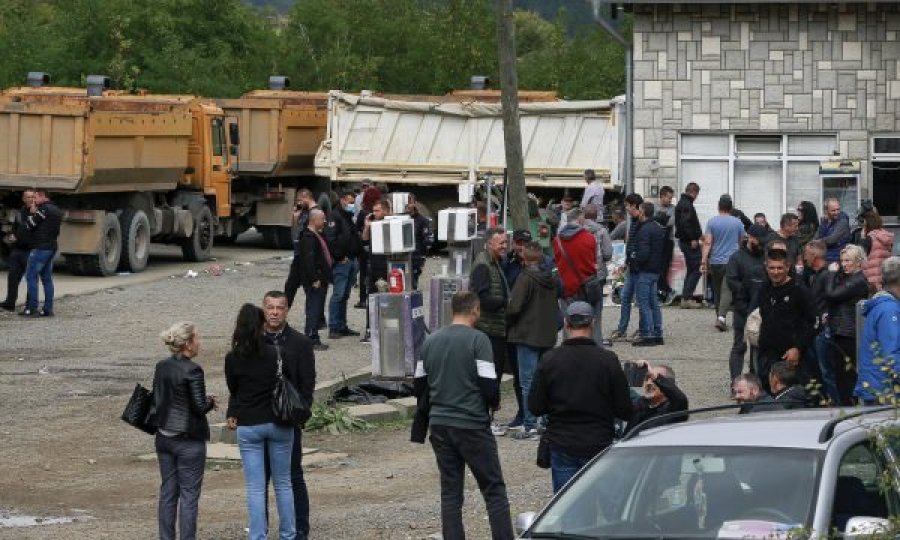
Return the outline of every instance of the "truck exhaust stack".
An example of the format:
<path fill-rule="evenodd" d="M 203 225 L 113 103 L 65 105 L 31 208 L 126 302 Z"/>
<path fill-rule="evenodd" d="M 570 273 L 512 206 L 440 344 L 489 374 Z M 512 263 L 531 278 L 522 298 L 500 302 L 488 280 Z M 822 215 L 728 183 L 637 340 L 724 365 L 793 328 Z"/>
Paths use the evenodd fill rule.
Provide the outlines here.
<path fill-rule="evenodd" d="M 110 79 L 108 76 L 100 75 L 88 75 L 86 79 L 87 91 L 87 95 L 90 97 L 95 97 L 102 96 L 104 91 L 110 88 Z"/>
<path fill-rule="evenodd" d="M 51 78 L 49 74 L 44 72 L 29 72 L 27 76 L 27 85 L 30 87 L 41 87 L 46 86 L 50 84 Z"/>
<path fill-rule="evenodd" d="M 283 76 L 269 76 L 269 89 L 277 91 L 281 90 L 285 90 L 290 87 L 290 81 L 289 77 Z"/>

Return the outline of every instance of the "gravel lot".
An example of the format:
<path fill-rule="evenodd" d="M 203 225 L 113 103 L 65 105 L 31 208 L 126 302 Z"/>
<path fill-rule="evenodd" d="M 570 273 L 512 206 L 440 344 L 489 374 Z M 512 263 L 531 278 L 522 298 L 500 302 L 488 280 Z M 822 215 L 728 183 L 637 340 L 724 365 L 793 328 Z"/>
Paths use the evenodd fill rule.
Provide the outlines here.
<path fill-rule="evenodd" d="M 149 384 L 155 362 L 166 353 L 156 334 L 171 322 L 189 318 L 200 325 L 204 348 L 198 360 L 205 369 L 211 393 L 227 396 L 222 366 L 233 319 L 242 302 L 260 302 L 264 291 L 283 286 L 289 262 L 277 259 L 239 266 L 228 262 L 225 275 L 217 277 L 202 273 L 196 278 L 170 278 L 60 299 L 56 318 L 26 320 L 3 311 L 0 315 L 0 399 L 4 412 L 0 419 L 0 511 L 45 516 L 91 515 L 93 519 L 81 523 L 0 530 L 0 538 L 143 539 L 154 536 L 158 473 L 155 463 L 139 462 L 134 457 L 153 451 L 152 438 L 124 425 L 118 417 L 136 381 Z M 305 445 L 350 455 L 343 461 L 306 472 L 311 495 L 313 538 L 422 539 L 440 530 L 438 478 L 430 447 L 409 443 L 407 427 L 395 424 L 374 431 L 338 436 L 307 433 Z M 613 347 L 623 361 L 642 358 L 671 365 L 694 407 L 727 402 L 727 354 L 732 334 L 714 331 L 712 311 L 665 309 L 666 346 L 639 350 L 621 343 Z M 201 538 L 243 539 L 246 514 L 241 470 L 208 470 L 200 510 Z M 517 442 L 505 437 L 498 440 L 513 513 L 538 509 L 550 496 L 549 472 L 534 467 L 535 442 Z M 332 348 L 316 357 L 320 381 L 369 366 L 369 348 L 351 337 L 331 342 Z M 465 508 L 466 524 L 471 538 L 486 538 L 488 529 L 483 502 L 470 475 Z M 607 334 L 618 319 L 618 306 L 604 311 Z M 364 312 L 350 308 L 350 327 L 363 328 Z M 498 417 L 508 420 L 515 405 L 508 394 Z M 289 319 L 294 326 L 302 326 L 302 298 Z M 224 410 L 211 413 L 210 422 L 224 422 Z M 439 260 L 431 259 L 427 271 L 438 270 Z"/>

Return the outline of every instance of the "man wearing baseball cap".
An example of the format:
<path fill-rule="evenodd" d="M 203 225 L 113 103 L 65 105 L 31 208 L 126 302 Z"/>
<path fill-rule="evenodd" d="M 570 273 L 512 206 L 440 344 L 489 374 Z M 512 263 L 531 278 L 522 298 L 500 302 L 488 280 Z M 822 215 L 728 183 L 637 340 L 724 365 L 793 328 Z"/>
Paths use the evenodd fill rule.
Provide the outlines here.
<path fill-rule="evenodd" d="M 633 416 L 627 380 L 616 354 L 600 346 L 592 339 L 593 307 L 586 302 L 575 301 L 566 308 L 565 327 L 569 337 L 560 346 L 545 353 L 539 361 L 528 396 L 528 408 L 534 416 L 548 415 L 548 427 L 545 435 L 549 440 L 552 483 L 555 494 L 582 467 L 596 455 L 612 443 L 615 430 L 614 423 L 617 418 L 627 421 Z"/>

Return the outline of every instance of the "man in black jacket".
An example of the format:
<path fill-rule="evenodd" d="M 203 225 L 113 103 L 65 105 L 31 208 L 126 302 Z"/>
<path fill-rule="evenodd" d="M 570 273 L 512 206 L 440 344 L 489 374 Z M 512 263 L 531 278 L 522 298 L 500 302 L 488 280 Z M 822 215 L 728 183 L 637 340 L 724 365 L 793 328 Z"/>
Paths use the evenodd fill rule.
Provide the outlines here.
<path fill-rule="evenodd" d="M 358 231 L 353 222 L 353 217 L 349 209 L 355 198 L 355 194 L 348 190 L 343 192 L 338 204 L 331 212 L 325 232 L 325 236 L 334 262 L 332 268 L 332 293 L 329 306 L 329 339 L 336 339 L 346 336 L 358 336 L 359 332 L 352 330 L 348 327 L 346 318 L 348 302 L 357 270 L 357 258 L 361 249 L 361 242 Z"/>
<path fill-rule="evenodd" d="M 306 295 L 305 310 L 305 335 L 311 339 L 315 350 L 327 350 L 328 346 L 322 343 L 318 333 L 319 316 L 324 306 L 333 263 L 332 257 L 322 233 L 325 223 L 325 216 L 323 211 L 317 208 L 310 211 L 309 225 L 301 234 L 285 287 L 289 306 L 293 304 L 298 285 L 302 286 Z"/>
<path fill-rule="evenodd" d="M 54 293 L 53 274 L 53 262 L 58 246 L 57 241 L 60 231 L 62 216 L 62 211 L 50 201 L 45 192 L 37 189 L 25 220 L 25 225 L 30 234 L 29 245 L 30 249 L 25 277 L 27 285 L 26 308 L 19 314 L 25 316 L 37 316 L 50 317 L 54 315 L 53 306 Z M 38 280 L 39 276 L 44 289 L 44 301 L 43 308 L 38 312 Z"/>
<path fill-rule="evenodd" d="M 799 367 L 803 352 L 812 344 L 815 319 L 815 311 L 807 289 L 789 276 L 787 254 L 784 250 L 771 249 L 767 255 L 766 264 L 768 280 L 761 290 L 759 300 L 761 323 L 759 341 L 758 373 L 766 391 L 772 393 L 767 380 L 772 364 L 784 360 L 792 367 Z"/>
<path fill-rule="evenodd" d="M 267 344 L 280 349 L 284 365 L 297 367 L 300 383 L 296 389 L 308 404 L 313 404 L 316 376 L 315 355 L 312 342 L 305 336 L 287 324 L 289 308 L 286 296 L 282 291 L 270 291 L 263 297 L 263 309 L 265 318 L 264 339 Z M 306 540 L 309 534 L 309 498 L 302 467 L 302 427 L 295 426 L 291 462 L 291 475 L 295 514 L 297 540 Z"/>
<path fill-rule="evenodd" d="M 643 422 L 659 416 L 688 410 L 688 398 L 676 384 L 674 372 L 671 367 L 664 365 L 654 367 L 645 361 L 638 362 L 638 367 L 646 367 L 647 371 L 643 387 L 644 396 L 632 401 L 633 412 L 631 421 L 627 426 L 625 432 L 627 433 Z M 652 423 L 653 427 L 685 421 L 688 419 L 688 414 L 674 416 Z"/>
<path fill-rule="evenodd" d="M 2 240 L 9 247 L 9 254 L 7 260 L 8 266 L 7 293 L 5 301 L 0 304 L 0 308 L 9 311 L 14 311 L 17 302 L 19 285 L 25 274 L 30 249 L 29 242 L 30 233 L 24 219 L 33 203 L 34 195 L 34 190 L 25 190 L 22 195 L 23 209 L 16 213 L 13 232 L 6 235 Z"/>
<path fill-rule="evenodd" d="M 700 242 L 703 232 L 694 206 L 694 202 L 698 196 L 700 191 L 698 184 L 691 182 L 686 187 L 675 208 L 675 235 L 679 242 L 679 246 L 685 258 L 686 272 L 681 299 L 681 308 L 693 308 L 700 307 L 699 302 L 694 301 L 693 296 L 701 275 L 700 268 L 702 254 Z"/>
<path fill-rule="evenodd" d="M 428 250 L 430 249 L 433 241 L 432 226 L 432 220 L 419 212 L 418 204 L 415 195 L 410 194 L 406 210 L 408 214 L 412 219 L 414 223 L 415 248 L 412 254 L 413 285 L 413 289 L 418 290 L 418 286 L 419 278 L 423 270 Z"/>
<path fill-rule="evenodd" d="M 621 303 L 620 310 L 620 316 L 617 328 L 610 336 L 610 341 L 619 341 L 627 339 L 627 334 L 637 278 L 637 273 L 632 267 L 631 262 L 636 246 L 637 231 L 640 224 L 641 206 L 643 199 L 638 193 L 632 193 L 625 197 L 625 208 L 630 220 L 627 233 L 626 244 L 625 276 L 625 281 L 620 294 Z"/>
<path fill-rule="evenodd" d="M 743 373 L 744 360 L 747 346 L 744 335 L 747 317 L 757 308 L 760 291 L 767 280 L 763 254 L 762 242 L 768 233 L 763 226 L 753 224 L 747 231 L 747 236 L 741 248 L 730 257 L 726 267 L 726 286 L 731 290 L 733 313 L 733 342 L 729 358 L 730 381 Z"/>
<path fill-rule="evenodd" d="M 582 467 L 613 442 L 616 419 L 630 420 L 632 411 L 627 380 L 617 357 L 614 353 L 597 345 L 591 338 L 594 310 L 590 304 L 578 301 L 569 305 L 566 311 L 565 324 L 569 337 L 560 346 L 545 353 L 538 363 L 528 397 L 528 408 L 534 416 L 548 415 L 548 425 L 546 434 L 550 447 L 552 484 L 555 493 Z"/>
<path fill-rule="evenodd" d="M 663 345 L 662 326 L 662 316 L 659 302 L 658 289 L 659 275 L 663 272 L 664 258 L 663 250 L 666 233 L 664 227 L 653 218 L 655 210 L 652 203 L 645 202 L 641 206 L 640 224 L 637 231 L 635 242 L 636 246 L 629 261 L 630 271 L 637 274 L 635 292 L 639 309 L 640 337 L 631 342 L 633 346 L 650 346 Z"/>
<path fill-rule="evenodd" d="M 835 372 L 831 360 L 831 354 L 833 345 L 831 335 L 827 332 L 828 302 L 826 291 L 830 277 L 826 260 L 827 246 L 822 240 L 812 240 L 804 247 L 802 256 L 804 261 L 804 281 L 813 303 L 816 317 L 815 324 L 815 335 L 812 346 L 805 353 L 807 362 L 813 365 L 817 365 L 825 395 L 835 403 L 839 403 L 840 397 L 838 391 Z"/>

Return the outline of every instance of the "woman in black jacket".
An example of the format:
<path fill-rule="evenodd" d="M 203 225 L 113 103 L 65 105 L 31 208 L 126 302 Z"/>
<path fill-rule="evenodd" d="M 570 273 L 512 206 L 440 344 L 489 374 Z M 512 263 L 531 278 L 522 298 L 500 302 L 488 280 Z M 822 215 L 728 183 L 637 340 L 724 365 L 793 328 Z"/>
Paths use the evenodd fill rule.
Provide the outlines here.
<path fill-rule="evenodd" d="M 204 472 L 206 453 L 206 442 L 209 438 L 209 429 L 206 414 L 217 407 L 217 397 L 206 394 L 204 373 L 201 367 L 192 360 L 200 352 L 200 337 L 194 324 L 189 322 L 178 322 L 159 335 L 173 354 L 156 365 L 153 383 L 153 403 L 151 421 L 157 428 L 155 443 L 162 482 L 160 489 L 158 513 L 159 534 L 161 539 L 174 539 L 177 513 L 180 505 L 179 538 L 186 540 L 195 538 L 199 499 Z"/>
<path fill-rule="evenodd" d="M 268 454 L 277 505 L 279 521 L 279 539 L 294 539 L 296 534 L 294 500 L 291 478 L 291 457 L 294 433 L 293 426 L 277 423 L 272 405 L 272 397 L 276 382 L 279 359 L 288 357 L 283 352 L 264 342 L 264 311 L 253 304 L 244 304 L 238 314 L 232 339 L 232 349 L 225 357 L 225 376 L 230 395 L 228 409 L 226 414 L 229 428 L 236 429 L 245 479 L 251 540 L 265 540 L 267 528 L 265 454 Z M 296 387 L 300 389 L 299 368 L 285 361 L 281 367 L 284 377 Z"/>
<path fill-rule="evenodd" d="M 828 322 L 832 337 L 832 365 L 835 372 L 840 404 L 844 406 L 852 405 L 852 395 L 856 382 L 857 373 L 856 366 L 857 357 L 856 342 L 856 303 L 869 297 L 870 291 L 869 284 L 862 270 L 865 264 L 866 257 L 862 247 L 850 244 L 844 247 L 840 255 L 840 269 L 834 268 L 835 264 L 829 269 L 833 272 L 826 284 L 826 296 L 828 304 Z"/>

